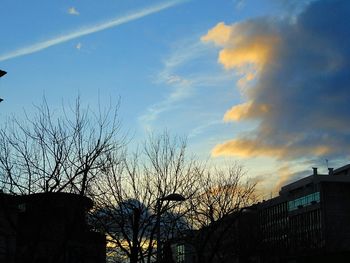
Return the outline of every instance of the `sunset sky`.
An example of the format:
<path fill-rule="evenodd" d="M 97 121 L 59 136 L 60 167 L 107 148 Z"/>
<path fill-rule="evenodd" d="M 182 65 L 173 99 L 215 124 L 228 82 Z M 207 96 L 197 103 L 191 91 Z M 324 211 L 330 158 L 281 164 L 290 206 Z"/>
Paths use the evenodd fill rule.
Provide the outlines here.
<path fill-rule="evenodd" d="M 0 10 L 1 34 L 0 39 L 0 68 L 9 73 L 0 80 L 0 96 L 6 100 L 0 104 L 0 117 L 4 120 L 12 114 L 21 115 L 25 109 L 30 113 L 32 105 L 40 104 L 44 95 L 53 108 L 72 103 L 79 95 L 83 104 L 97 109 L 99 100 L 103 105 L 121 99 L 120 114 L 124 130 L 128 131 L 135 143 L 143 140 L 148 132 L 161 132 L 167 128 L 173 135 L 188 136 L 189 152 L 216 165 L 238 161 L 244 165 L 250 177 L 258 181 L 265 192 L 273 192 L 287 182 L 311 174 L 311 167 L 316 166 L 324 173 L 328 165 L 336 168 L 349 162 L 350 136 L 350 1 L 326 0 L 313 1 L 263 0 L 189 0 L 179 1 L 104 0 L 100 1 L 82 0 L 47 1 L 41 0 L 27 1 L 2 0 Z"/>

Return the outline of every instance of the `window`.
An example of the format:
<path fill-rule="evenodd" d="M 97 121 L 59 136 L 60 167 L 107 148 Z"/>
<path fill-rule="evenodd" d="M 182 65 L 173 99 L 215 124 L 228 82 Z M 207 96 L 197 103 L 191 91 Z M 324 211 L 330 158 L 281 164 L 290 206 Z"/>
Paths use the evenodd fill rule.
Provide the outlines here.
<path fill-rule="evenodd" d="M 320 201 L 320 192 L 316 192 L 300 198 L 298 198 L 296 199 L 288 202 L 288 211 L 292 211 L 302 207 L 307 206 L 321 202 Z"/>
<path fill-rule="evenodd" d="M 184 244 L 178 244 L 177 247 L 177 251 L 176 255 L 177 263 L 184 263 L 185 261 L 185 248 Z"/>

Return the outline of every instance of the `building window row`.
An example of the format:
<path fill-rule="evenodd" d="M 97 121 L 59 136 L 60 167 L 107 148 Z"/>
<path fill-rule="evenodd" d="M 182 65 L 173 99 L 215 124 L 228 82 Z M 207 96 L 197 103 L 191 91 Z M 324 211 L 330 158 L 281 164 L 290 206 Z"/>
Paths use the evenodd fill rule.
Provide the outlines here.
<path fill-rule="evenodd" d="M 288 202 L 288 211 L 292 211 L 302 207 L 311 205 L 315 203 L 319 203 L 320 201 L 320 192 L 317 192 L 310 194 L 294 200 Z"/>

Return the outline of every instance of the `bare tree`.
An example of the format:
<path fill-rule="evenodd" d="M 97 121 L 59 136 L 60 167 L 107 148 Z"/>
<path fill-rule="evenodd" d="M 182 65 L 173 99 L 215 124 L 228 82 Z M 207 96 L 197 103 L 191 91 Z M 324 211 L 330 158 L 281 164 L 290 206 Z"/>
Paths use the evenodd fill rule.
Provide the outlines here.
<path fill-rule="evenodd" d="M 198 188 L 196 183 L 200 174 L 200 168 L 193 158 L 186 158 L 186 141 L 180 138 L 171 136 L 166 132 L 159 136 L 150 136 L 141 149 L 137 153 L 130 156 L 126 156 L 121 163 L 114 160 L 121 160 L 120 156 L 111 156 L 105 170 L 103 183 L 96 184 L 98 196 L 95 200 L 99 208 L 94 214 L 93 218 L 96 224 L 106 232 L 109 245 L 110 258 L 122 254 L 125 260 L 129 259 L 131 263 L 140 262 L 150 262 L 154 260 L 157 247 L 156 238 L 157 202 L 161 220 L 161 239 L 166 239 L 174 235 L 179 229 L 183 229 L 187 223 L 182 219 L 186 212 L 184 204 L 162 200 L 167 194 L 178 193 L 189 199 L 195 195 Z"/>
<path fill-rule="evenodd" d="M 43 104 L 37 107 L 34 115 L 30 116 L 26 114 L 24 120 L 15 117 L 9 120 L 5 126 L 0 129 L 0 187 L 3 191 L 14 194 L 29 194 L 41 192 L 68 192 L 86 195 L 91 183 L 105 166 L 105 160 L 111 153 L 119 150 L 124 145 L 124 138 L 120 133 L 120 124 L 118 120 L 118 105 L 109 108 L 95 113 L 88 109 L 82 109 L 79 99 L 77 99 L 75 105 L 67 110 L 64 106 L 61 117 L 56 116 L 44 98 Z"/>
<path fill-rule="evenodd" d="M 246 173 L 241 165 L 234 163 L 234 164 L 220 169 L 216 168 L 207 170 L 199 180 L 200 190 L 196 196 L 191 199 L 192 213 L 188 214 L 194 228 L 199 229 L 192 240 L 194 249 L 198 258 L 198 262 L 213 262 L 215 259 L 222 263 L 225 252 L 232 252 L 235 248 L 233 247 L 228 249 L 224 246 L 228 239 L 234 240 L 234 229 L 235 221 L 240 217 L 244 207 L 252 204 L 255 200 L 255 183 L 251 183 L 246 176 Z"/>

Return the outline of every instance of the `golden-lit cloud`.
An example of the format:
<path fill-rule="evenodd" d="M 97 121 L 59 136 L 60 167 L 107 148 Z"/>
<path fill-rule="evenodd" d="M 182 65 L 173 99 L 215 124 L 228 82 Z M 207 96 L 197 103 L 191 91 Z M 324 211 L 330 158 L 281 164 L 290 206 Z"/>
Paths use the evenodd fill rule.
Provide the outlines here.
<path fill-rule="evenodd" d="M 237 84 L 238 88 L 243 89 L 248 85 L 250 81 L 254 80 L 255 76 L 256 78 L 257 73 L 255 72 L 246 72 L 246 74 L 237 81 Z"/>
<path fill-rule="evenodd" d="M 203 36 L 201 39 L 202 41 L 207 42 L 213 42 L 217 45 L 221 46 L 225 46 L 228 43 L 231 38 L 231 36 L 233 29 L 230 25 L 229 27 L 222 22 L 220 23 L 218 23 L 215 27 L 208 31 L 207 35 Z"/>
<path fill-rule="evenodd" d="M 223 47 L 219 54 L 218 61 L 227 69 L 235 69 L 241 75 L 241 79 L 239 81 L 239 85 L 242 86 L 255 78 L 259 72 L 268 60 L 272 52 L 279 43 L 278 36 L 272 34 L 266 35 L 262 35 L 246 34 L 247 25 L 243 23 L 239 23 L 229 26 L 222 22 L 219 23 L 200 39 L 205 42 L 212 42 L 216 45 Z"/>
<path fill-rule="evenodd" d="M 277 172 L 278 178 L 279 178 L 276 184 L 275 189 L 276 191 L 280 190 L 281 187 L 289 183 L 290 181 L 293 177 L 293 172 L 290 168 L 289 166 L 285 165 L 280 167 Z"/>
<path fill-rule="evenodd" d="M 245 31 L 248 25 L 242 24 L 236 24 L 229 26 L 221 22 L 218 24 L 205 35 L 201 39 L 206 42 L 212 42 L 216 45 L 223 47 L 219 54 L 219 62 L 227 69 L 234 68 L 241 78 L 237 81 L 237 86 L 242 89 L 251 81 L 255 79 L 268 61 L 269 57 L 273 55 L 273 50 L 277 50 L 278 40 L 278 36 L 271 33 L 267 35 L 262 35 L 246 34 Z M 258 105 L 252 101 L 249 102 L 234 106 L 224 114 L 224 121 L 237 121 L 245 119 L 250 119 L 259 117 L 268 111 L 268 105 Z"/>
<path fill-rule="evenodd" d="M 257 71 L 261 70 L 264 65 L 268 60 L 272 50 L 278 43 L 278 38 L 271 36 L 266 36 L 264 37 L 257 37 L 250 39 L 242 39 L 242 43 L 239 44 L 232 47 L 227 47 L 220 51 L 219 58 L 219 62 L 224 65 L 226 69 L 235 68 L 239 69 L 249 64 L 255 65 Z"/>
<path fill-rule="evenodd" d="M 251 101 L 244 103 L 233 106 L 232 108 L 225 113 L 224 117 L 224 121 L 228 122 L 229 121 L 237 121 L 249 119 L 255 119 L 261 117 L 262 117 L 263 114 L 267 114 L 269 110 L 269 106 L 267 105 L 258 105 L 254 103 Z"/>
<path fill-rule="evenodd" d="M 267 17 L 253 19 L 229 25 L 222 22 L 213 27 L 200 39 L 205 42 L 212 43 L 219 47 L 218 61 L 225 69 L 234 71 L 239 78 L 235 86 L 241 91 L 243 102 L 228 109 L 224 115 L 224 122 L 234 121 L 238 123 L 252 119 L 256 125 L 250 130 L 239 133 L 236 137 L 215 146 L 212 151 L 212 156 L 267 157 L 286 160 L 325 158 L 345 158 L 349 156 L 350 138 L 350 126 L 346 125 L 350 120 L 350 109 L 347 104 L 350 99 L 350 80 L 348 72 L 350 57 L 350 39 L 348 35 L 350 6 L 350 1 L 328 1 L 320 0 L 311 3 L 301 12 L 292 19 Z M 331 8 L 334 12 L 330 13 Z"/>
<path fill-rule="evenodd" d="M 326 145 L 303 145 L 297 145 L 299 146 L 291 145 L 280 145 L 264 143 L 264 142 L 258 139 L 254 140 L 250 139 L 238 138 L 240 139 L 234 139 L 221 144 L 216 145 L 212 151 L 212 155 L 215 157 L 220 156 L 229 156 L 250 157 L 265 156 L 282 159 L 287 158 L 294 158 L 300 156 L 312 155 L 315 156 L 323 155 L 332 153 L 336 149 L 333 149 Z"/>

